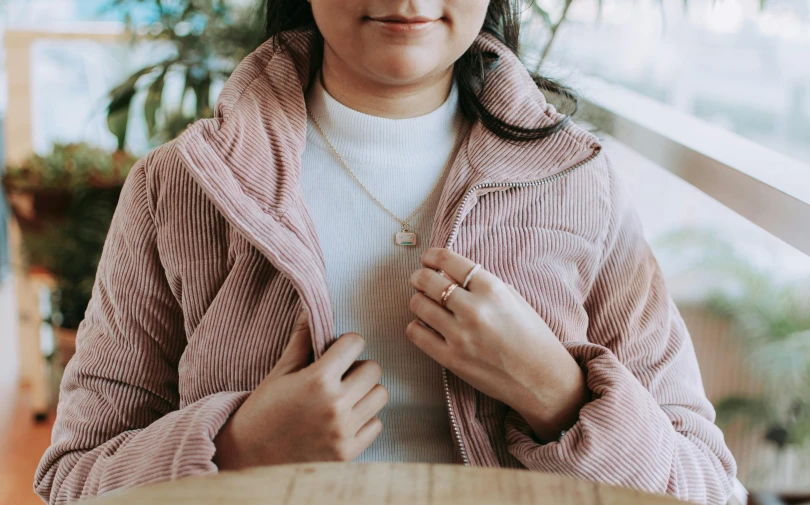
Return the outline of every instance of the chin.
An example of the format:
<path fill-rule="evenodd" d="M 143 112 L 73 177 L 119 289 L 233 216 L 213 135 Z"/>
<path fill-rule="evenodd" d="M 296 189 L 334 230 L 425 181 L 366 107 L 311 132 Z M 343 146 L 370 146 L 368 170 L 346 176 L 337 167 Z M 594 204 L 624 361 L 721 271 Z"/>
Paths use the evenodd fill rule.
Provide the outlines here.
<path fill-rule="evenodd" d="M 392 84 L 405 84 L 418 81 L 428 76 L 436 71 L 439 64 L 424 57 L 420 57 L 411 55 L 405 56 L 389 56 L 389 57 L 377 61 L 367 67 L 380 80 Z"/>

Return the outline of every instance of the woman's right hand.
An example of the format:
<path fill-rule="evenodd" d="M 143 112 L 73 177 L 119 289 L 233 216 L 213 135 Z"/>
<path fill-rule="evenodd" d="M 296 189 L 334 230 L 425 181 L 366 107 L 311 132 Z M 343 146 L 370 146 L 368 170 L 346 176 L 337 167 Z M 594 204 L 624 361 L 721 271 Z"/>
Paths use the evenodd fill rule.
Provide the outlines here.
<path fill-rule="evenodd" d="M 388 391 L 379 382 L 383 370 L 375 361 L 356 361 L 366 345 L 358 333 L 344 333 L 316 362 L 312 363 L 312 347 L 306 311 L 302 310 L 295 324 L 290 341 L 278 362 L 268 375 L 226 423 L 215 438 L 216 453 L 213 460 L 220 470 L 232 470 L 250 467 L 301 462 L 332 461 L 351 461 L 366 449 L 381 432 L 382 426 L 376 415 L 388 401 Z"/>

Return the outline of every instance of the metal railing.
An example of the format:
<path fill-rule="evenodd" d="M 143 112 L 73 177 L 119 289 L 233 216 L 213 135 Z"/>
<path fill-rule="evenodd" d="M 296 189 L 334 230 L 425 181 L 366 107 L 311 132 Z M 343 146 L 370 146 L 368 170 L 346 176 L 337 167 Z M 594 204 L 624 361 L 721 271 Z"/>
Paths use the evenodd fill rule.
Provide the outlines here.
<path fill-rule="evenodd" d="M 582 82 L 587 96 L 581 103 L 581 117 L 626 146 L 695 187 L 754 224 L 810 256 L 810 166 L 804 164 L 739 136 L 627 89 L 589 77 Z"/>
<path fill-rule="evenodd" d="M 772 235 L 810 256 L 810 167 L 802 163 L 625 88 L 607 83 L 596 78 L 583 78 L 577 87 L 585 90 L 578 117 L 655 164 L 673 174 Z M 747 490 L 737 479 L 729 505 L 747 503 Z"/>

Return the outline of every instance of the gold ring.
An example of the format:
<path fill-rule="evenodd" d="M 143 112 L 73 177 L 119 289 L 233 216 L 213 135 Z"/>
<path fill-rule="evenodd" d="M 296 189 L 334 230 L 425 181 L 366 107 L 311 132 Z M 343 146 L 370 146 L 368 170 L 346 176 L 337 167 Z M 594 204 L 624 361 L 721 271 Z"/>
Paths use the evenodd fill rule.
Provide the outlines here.
<path fill-rule="evenodd" d="M 447 300 L 451 294 L 458 286 L 458 284 L 454 283 L 453 283 L 445 289 L 443 293 L 442 293 L 440 305 L 444 308 L 446 305 Z"/>

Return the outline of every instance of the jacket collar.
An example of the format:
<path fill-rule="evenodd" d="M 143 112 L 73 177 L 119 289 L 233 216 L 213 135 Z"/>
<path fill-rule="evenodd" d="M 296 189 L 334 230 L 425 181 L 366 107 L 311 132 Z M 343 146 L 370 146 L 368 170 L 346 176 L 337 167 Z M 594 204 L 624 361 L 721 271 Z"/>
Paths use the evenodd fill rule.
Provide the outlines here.
<path fill-rule="evenodd" d="M 310 56 L 315 38 L 311 29 L 286 32 L 288 50 L 273 47 L 273 41 L 268 41 L 243 60 L 227 82 L 219 97 L 213 118 L 198 121 L 174 142 L 174 150 L 192 176 L 226 219 L 282 272 L 290 278 L 311 313 L 311 326 L 317 359 L 334 336 L 331 309 L 322 254 L 311 221 L 304 210 L 299 181 L 301 160 L 306 141 L 305 89 L 309 82 Z M 595 137 L 572 123 L 543 141 L 512 143 L 501 139 L 477 122 L 471 125 L 448 175 L 442 191 L 431 237 L 431 246 L 442 246 L 453 225 L 455 210 L 464 201 L 467 206 L 460 213 L 474 205 L 477 197 L 465 200 L 464 195 L 477 184 L 488 182 L 526 182 L 550 176 L 588 158 L 600 147 Z M 473 44 L 480 49 L 497 55 L 499 63 L 488 79 L 482 102 L 491 113 L 509 123 L 535 127 L 552 125 L 564 118 L 545 99 L 518 58 L 494 36 L 481 32 Z"/>
<path fill-rule="evenodd" d="M 201 176 L 219 178 L 253 198 L 266 210 L 283 215 L 289 207 L 299 181 L 300 163 L 306 140 L 305 89 L 309 81 L 310 56 L 315 33 L 310 29 L 287 32 L 288 51 L 273 48 L 273 41 L 266 42 L 240 64 L 224 87 L 215 109 L 215 119 L 195 123 L 179 140 L 180 149 L 207 144 L 208 152 L 223 161 L 222 172 L 212 173 L 197 165 L 188 166 Z M 522 182 L 540 179 L 586 158 L 600 146 L 596 137 L 572 123 L 550 137 L 538 142 L 513 143 L 498 137 L 477 121 L 470 129 L 461 151 L 467 162 L 467 172 L 451 174 L 465 179 L 468 187 L 483 182 Z M 551 126 L 564 118 L 544 97 L 519 59 L 504 45 L 489 33 L 481 32 L 474 42 L 478 49 L 497 55 L 499 64 L 488 78 L 482 102 L 491 113 L 509 123 L 530 127 Z"/>

